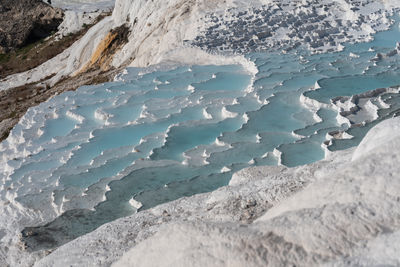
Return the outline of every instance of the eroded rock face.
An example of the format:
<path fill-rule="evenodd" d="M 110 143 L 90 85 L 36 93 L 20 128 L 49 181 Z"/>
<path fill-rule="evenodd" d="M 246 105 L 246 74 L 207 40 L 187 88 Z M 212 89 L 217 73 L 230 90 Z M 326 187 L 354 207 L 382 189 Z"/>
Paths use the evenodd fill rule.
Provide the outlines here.
<path fill-rule="evenodd" d="M 62 9 L 54 8 L 40 0 L 1 0 L 0 5 L 0 53 L 5 53 L 11 50 L 33 42 L 50 35 L 52 31 L 55 31 L 63 19 L 63 14 Z"/>

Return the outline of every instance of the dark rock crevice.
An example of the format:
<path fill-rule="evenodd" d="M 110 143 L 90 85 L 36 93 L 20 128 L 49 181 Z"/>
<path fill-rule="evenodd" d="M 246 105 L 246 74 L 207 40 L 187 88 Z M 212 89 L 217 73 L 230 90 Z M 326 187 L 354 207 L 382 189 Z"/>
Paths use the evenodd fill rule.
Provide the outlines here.
<path fill-rule="evenodd" d="M 47 37 L 56 30 L 63 20 L 64 15 L 61 9 L 55 8 L 40 0 L 0 0 L 0 53 L 6 53 L 15 49 Z"/>

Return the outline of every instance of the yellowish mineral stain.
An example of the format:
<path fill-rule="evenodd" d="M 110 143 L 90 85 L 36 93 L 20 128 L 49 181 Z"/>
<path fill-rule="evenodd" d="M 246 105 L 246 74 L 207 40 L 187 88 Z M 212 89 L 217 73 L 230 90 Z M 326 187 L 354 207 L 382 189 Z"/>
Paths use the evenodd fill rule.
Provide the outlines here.
<path fill-rule="evenodd" d="M 108 54 L 107 51 L 110 46 L 115 39 L 118 35 L 118 33 L 114 32 L 115 33 L 109 32 L 106 36 L 98 45 L 91 57 L 90 61 L 78 71 L 72 76 L 74 76 L 78 75 L 87 71 L 93 67 L 99 68 L 104 71 L 108 70 L 109 68 L 109 64 L 111 60 L 111 55 Z"/>

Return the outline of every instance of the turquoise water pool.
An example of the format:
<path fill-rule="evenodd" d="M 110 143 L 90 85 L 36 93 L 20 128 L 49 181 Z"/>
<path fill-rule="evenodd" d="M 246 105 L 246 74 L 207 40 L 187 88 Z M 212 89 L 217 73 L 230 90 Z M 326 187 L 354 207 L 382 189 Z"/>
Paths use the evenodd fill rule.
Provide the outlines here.
<path fill-rule="evenodd" d="M 258 72 L 254 77 L 241 65 L 217 66 L 182 66 L 149 72 L 145 69 L 129 68 L 117 81 L 95 86 L 84 86 L 76 91 L 62 94 L 30 110 L 25 118 L 33 123 L 17 125 L 11 134 L 30 141 L 15 144 L 10 138 L 3 143 L 3 153 L 26 149 L 30 157 L 14 158 L 7 163 L 15 169 L 4 184 L 18 195 L 17 200 L 35 207 L 31 197 L 46 199 L 51 195 L 52 204 L 62 215 L 43 228 L 49 228 L 60 223 L 66 224 L 62 232 L 70 238 L 84 234 L 107 222 L 137 211 L 129 202 L 133 198 L 141 203 L 144 209 L 185 196 L 210 191 L 227 184 L 234 172 L 249 166 L 282 164 L 290 167 L 310 163 L 324 158 L 327 149 L 332 150 L 344 149 L 358 144 L 368 129 L 381 120 L 397 114 L 400 102 L 397 94 L 385 95 L 385 101 L 392 107 L 379 110 L 379 119 L 356 127 L 344 124 L 337 119 L 338 111 L 331 106 L 332 98 L 357 94 L 382 87 L 400 85 L 399 54 L 376 59 L 377 53 L 386 54 L 394 49 L 400 37 L 399 26 L 396 22 L 389 31 L 376 34 L 374 42 L 347 45 L 342 52 L 312 55 L 301 48 L 286 54 L 276 53 L 253 53 L 246 57 L 256 65 Z M 324 145 L 328 134 L 337 130 L 346 131 L 354 138 L 333 140 L 328 146 Z M 321 104 L 313 109 L 302 101 L 303 97 Z"/>

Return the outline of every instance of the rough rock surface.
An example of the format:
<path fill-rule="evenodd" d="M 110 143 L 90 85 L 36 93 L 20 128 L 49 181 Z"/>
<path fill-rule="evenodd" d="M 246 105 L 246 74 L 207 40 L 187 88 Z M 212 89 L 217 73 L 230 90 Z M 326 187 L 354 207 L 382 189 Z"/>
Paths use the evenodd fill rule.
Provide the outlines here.
<path fill-rule="evenodd" d="M 235 174 L 229 185 L 214 192 L 181 199 L 104 225 L 95 231 L 66 244 L 38 262 L 34 266 L 109 266 L 112 262 L 116 266 L 267 266 L 294 265 L 298 266 L 331 265 L 337 266 L 350 265 L 400 265 L 400 258 L 397 252 L 400 227 L 400 199 L 398 195 L 400 188 L 399 169 L 400 117 L 384 121 L 372 129 L 356 149 L 333 153 L 329 159 L 312 164 L 294 168 L 272 167 L 254 167 Z"/>
<path fill-rule="evenodd" d="M 46 37 L 53 31 L 56 31 L 63 18 L 63 14 L 62 9 L 54 8 L 40 0 L 2 0 L 0 3 L 0 53 L 3 53 L 13 49 Z"/>

